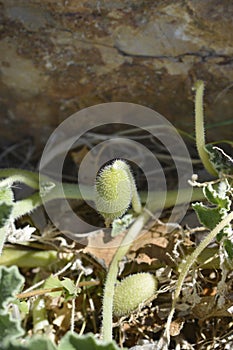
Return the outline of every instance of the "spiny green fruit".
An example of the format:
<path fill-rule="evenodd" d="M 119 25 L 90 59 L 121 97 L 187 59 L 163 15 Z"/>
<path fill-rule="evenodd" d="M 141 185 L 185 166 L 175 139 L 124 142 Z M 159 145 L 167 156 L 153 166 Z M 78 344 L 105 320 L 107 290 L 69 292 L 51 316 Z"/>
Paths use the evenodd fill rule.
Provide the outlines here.
<path fill-rule="evenodd" d="M 128 165 L 124 161 L 120 160 L 115 160 L 111 165 L 107 165 L 101 170 L 96 179 L 95 190 L 95 202 L 97 211 L 104 217 L 106 225 L 107 227 L 115 219 L 121 217 L 127 210 L 132 200 L 132 181 L 129 175 L 130 171 Z"/>
<path fill-rule="evenodd" d="M 140 273 L 132 275 L 127 277 L 120 282 L 116 285 L 114 293 L 113 308 L 113 314 L 118 317 L 130 314 L 132 312 L 138 308 L 141 303 L 152 297 L 157 289 L 157 280 L 153 274 L 147 273 Z"/>

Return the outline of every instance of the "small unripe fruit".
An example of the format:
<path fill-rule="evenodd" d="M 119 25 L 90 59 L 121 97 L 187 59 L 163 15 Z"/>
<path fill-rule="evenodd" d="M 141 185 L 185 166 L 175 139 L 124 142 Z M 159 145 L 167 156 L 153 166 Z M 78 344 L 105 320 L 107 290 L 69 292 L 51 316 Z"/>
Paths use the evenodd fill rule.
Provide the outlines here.
<path fill-rule="evenodd" d="M 127 165 L 124 161 L 116 160 L 110 165 L 105 166 L 100 172 L 96 179 L 95 192 L 95 202 L 97 211 L 104 217 L 107 226 L 115 219 L 122 216 L 126 212 L 130 205 L 132 198 L 132 186 L 127 169 Z"/>
<path fill-rule="evenodd" d="M 120 282 L 116 285 L 114 293 L 113 308 L 113 314 L 116 316 L 124 316 L 129 314 L 138 308 L 140 304 L 144 302 L 153 296 L 157 289 L 157 280 L 153 274 L 147 273 L 139 273 L 137 274 L 131 275 L 127 277 Z"/>

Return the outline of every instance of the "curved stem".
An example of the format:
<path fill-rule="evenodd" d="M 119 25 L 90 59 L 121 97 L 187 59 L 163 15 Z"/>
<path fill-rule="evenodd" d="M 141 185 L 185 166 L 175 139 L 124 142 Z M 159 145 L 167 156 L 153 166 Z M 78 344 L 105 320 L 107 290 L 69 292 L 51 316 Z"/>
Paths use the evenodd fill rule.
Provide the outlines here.
<path fill-rule="evenodd" d="M 198 153 L 203 164 L 206 169 L 211 175 L 216 176 L 217 176 L 217 173 L 213 167 L 209 159 L 209 155 L 205 147 L 205 136 L 204 121 L 203 104 L 204 86 L 204 82 L 202 81 L 197 81 L 194 86 L 195 91 L 196 89 L 195 102 L 195 124 L 196 144 L 198 152 Z"/>
<path fill-rule="evenodd" d="M 58 257 L 57 251 L 53 250 L 48 250 L 40 251 L 33 249 L 29 249 L 29 247 L 19 249 L 15 248 L 18 246 L 14 246 L 10 248 L 4 248 L 3 253 L 0 257 L 0 265 L 9 266 L 16 265 L 20 268 L 30 268 L 47 267 L 53 263 L 57 263 Z"/>
<path fill-rule="evenodd" d="M 4 178 L 6 179 L 0 181 L 0 187 L 7 186 L 11 186 L 16 182 L 20 182 L 25 184 L 34 189 L 39 189 L 39 174 L 29 171 L 21 169 L 18 169 L 11 168 L 7 169 L 0 169 L 0 178 Z"/>
<path fill-rule="evenodd" d="M 126 254 L 133 241 L 134 241 L 149 218 L 149 214 L 147 212 L 143 212 L 136 220 L 127 233 L 120 244 L 114 256 L 110 266 L 105 284 L 104 294 L 103 299 L 103 318 L 102 329 L 103 339 L 106 341 L 112 341 L 112 321 L 113 305 L 114 289 L 117 278 L 118 272 L 118 265 L 120 261 Z"/>
<path fill-rule="evenodd" d="M 19 200 L 16 202 L 14 204 L 11 215 L 11 219 L 15 220 L 31 212 L 43 204 L 42 200 L 38 191 L 32 195 L 24 199 L 20 200 Z"/>
<path fill-rule="evenodd" d="M 29 197 L 18 201 L 14 203 L 11 217 L 13 220 L 17 219 L 26 214 L 31 212 L 42 204 L 54 199 L 60 198 L 94 200 L 94 192 L 91 188 L 87 186 L 67 183 L 61 184 L 47 177 L 44 178 L 45 183 L 53 183 L 54 187 L 46 193 L 45 197 L 41 197 L 40 191 L 38 191 Z M 38 174 L 33 172 L 19 169 L 0 169 L 0 178 L 5 176 L 5 179 L 0 182 L 0 186 L 9 186 L 16 182 L 22 182 L 35 189 L 39 189 L 40 182 Z M 134 180 L 133 183 L 133 207 L 136 213 L 140 213 L 142 208 L 141 201 L 145 203 L 147 195 L 147 193 L 141 192 L 139 197 Z M 170 207 L 176 203 L 177 191 L 168 191 L 167 194 L 164 208 Z M 188 202 L 186 201 L 189 196 L 189 189 L 184 189 L 180 191 L 180 203 Z M 195 189 L 193 192 L 192 200 L 199 200 L 203 198 L 203 194 L 201 189 Z M 156 199 L 150 210 L 155 210 L 160 209 L 160 204 Z M 156 192 L 154 197 L 159 198 L 165 194 L 161 192 Z M 6 233 L 1 238 L 1 246 L 4 245 Z M 133 178 L 131 172 L 129 177 Z"/>
<path fill-rule="evenodd" d="M 45 181 L 50 182 L 55 184 L 54 188 L 42 199 L 46 202 L 57 198 L 77 199 L 94 200 L 94 193 L 93 189 L 88 186 L 83 185 L 79 185 L 72 183 L 58 183 L 54 180 L 47 177 L 45 177 Z M 12 185 L 16 182 L 22 182 L 34 189 L 39 189 L 39 174 L 26 170 L 10 168 L 12 169 L 0 169 L 0 178 L 7 178 L 1 181 L 0 182 L 0 187 L 6 179 L 5 185 Z M 175 202 L 177 195 L 177 191 L 176 190 L 172 191 L 168 191 L 166 197 L 165 208 L 172 206 Z M 201 189 L 198 188 L 193 190 L 192 200 L 199 200 L 204 198 L 204 196 Z M 182 195 L 181 202 L 182 204 L 188 198 L 190 190 L 188 189 L 184 189 L 180 191 Z M 147 192 L 140 192 L 140 198 L 143 204 L 146 202 Z M 155 193 L 155 198 L 158 198 L 165 193 L 157 191 Z M 136 209 L 135 211 L 138 213 L 141 211 Z M 154 204 L 155 208 L 157 209 L 157 204 Z M 28 210 L 29 212 L 33 210 L 33 208 Z M 35 203 L 39 203 L 37 199 Z M 11 178 L 8 181 L 7 177 Z"/>
<path fill-rule="evenodd" d="M 67 183 L 61 184 L 49 178 L 45 177 L 45 183 L 50 182 L 54 184 L 54 187 L 42 198 L 39 191 L 26 198 L 13 203 L 13 207 L 10 219 L 15 220 L 31 212 L 40 206 L 47 202 L 57 198 L 78 199 L 94 200 L 94 192 L 90 187 L 81 185 Z M 11 185 L 15 182 L 22 182 L 35 189 L 39 188 L 38 174 L 29 171 L 17 169 L 4 169 L 0 171 L 0 177 L 4 177 L 9 176 L 9 178 L 4 179 L 0 184 Z M 140 196 L 145 204 L 147 193 L 141 193 L 139 198 L 135 184 L 134 183 L 133 194 L 134 199 L 133 204 L 135 212 L 139 213 L 141 210 L 141 203 Z M 164 208 L 170 207 L 176 203 L 177 191 L 169 191 L 167 194 Z M 1 229 L 0 246 L 0 256 L 7 236 L 6 228 L 5 227 Z M 180 203 L 186 202 L 190 192 L 188 188 L 180 191 Z M 195 189 L 193 192 L 192 200 L 204 199 L 201 189 Z M 161 204 L 156 200 L 150 210 L 156 210 L 160 209 Z M 164 194 L 160 192 L 155 192 L 155 198 L 163 197 Z"/>
<path fill-rule="evenodd" d="M 130 180 L 132 191 L 132 207 L 135 212 L 135 213 L 140 214 L 142 210 L 142 207 L 141 200 L 138 193 L 135 181 L 133 176 L 127 163 L 125 163 L 125 169 L 127 173 Z"/>
<path fill-rule="evenodd" d="M 177 283 L 177 285 L 173 298 L 171 310 L 167 320 L 167 322 L 165 330 L 165 336 L 167 340 L 167 345 L 169 345 L 170 339 L 170 327 L 175 310 L 176 304 L 179 298 L 180 293 L 185 279 L 190 269 L 197 259 L 197 258 L 200 254 L 211 242 L 224 227 L 228 225 L 233 219 L 233 212 L 232 212 L 226 216 L 206 237 L 198 246 L 193 252 L 187 259 L 184 263 L 181 264 L 180 269 L 180 274 Z M 158 347 L 158 350 L 160 350 L 160 347 Z M 165 350 L 164 347 L 162 348 Z"/>

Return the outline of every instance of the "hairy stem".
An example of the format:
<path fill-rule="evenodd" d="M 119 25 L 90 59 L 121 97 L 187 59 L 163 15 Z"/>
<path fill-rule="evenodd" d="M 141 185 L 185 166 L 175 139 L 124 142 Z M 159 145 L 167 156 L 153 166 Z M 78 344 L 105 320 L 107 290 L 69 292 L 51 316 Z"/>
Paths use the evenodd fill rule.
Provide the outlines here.
<path fill-rule="evenodd" d="M 39 189 L 39 174 L 29 171 L 21 169 L 18 169 L 10 168 L 8 169 L 0 169 L 0 178 L 4 178 L 6 179 L 0 181 L 0 185 L 1 187 L 6 186 L 11 186 L 16 182 L 24 183 L 25 184 L 34 189 Z"/>
<path fill-rule="evenodd" d="M 193 252 L 192 254 L 188 256 L 185 262 L 181 264 L 180 269 L 180 274 L 177 282 L 177 286 L 173 297 L 172 305 L 170 313 L 168 317 L 165 331 L 165 335 L 164 335 L 167 340 L 167 345 L 169 345 L 170 339 L 170 327 L 175 310 L 176 304 L 179 298 L 180 293 L 185 279 L 190 269 L 195 262 L 196 262 L 198 257 L 201 253 L 211 242 L 224 227 L 228 225 L 233 219 L 233 212 L 231 212 L 214 228 L 198 246 Z M 166 350 L 166 348 L 163 347 L 164 350 Z"/>
<path fill-rule="evenodd" d="M 15 220 L 31 212 L 40 206 L 51 200 L 59 198 L 93 200 L 94 200 L 94 191 L 90 187 L 81 185 L 66 183 L 61 184 L 47 177 L 44 178 L 45 183 L 51 183 L 55 186 L 42 197 L 39 191 L 24 199 L 12 203 L 13 207 L 10 219 Z M 38 189 L 39 185 L 38 178 L 38 174 L 28 171 L 17 169 L 2 169 L 0 172 L 0 177 L 4 177 L 9 176 L 9 178 L 4 179 L 0 184 L 11 185 L 16 182 L 22 182 L 35 189 Z M 177 191 L 168 191 L 166 194 L 166 199 L 164 208 L 168 208 L 175 204 L 187 203 L 189 200 L 190 189 L 184 189 L 179 191 L 179 203 L 176 203 Z M 147 193 L 142 192 L 138 195 L 135 183 L 133 181 L 133 208 L 137 214 L 141 212 L 141 199 L 145 204 Z M 157 199 L 164 196 L 164 192 L 155 192 L 155 200 L 150 209 L 151 211 L 155 211 L 161 209 L 161 204 Z M 1 228 L 0 243 L 0 256 L 7 236 L 7 232 L 6 227 Z M 200 200 L 204 198 L 201 189 L 194 189 L 191 201 L 192 200 Z"/>
<path fill-rule="evenodd" d="M 39 251 L 32 249 L 31 250 L 28 246 L 27 248 L 16 249 L 15 246 L 10 248 L 4 248 L 3 253 L 0 257 L 0 265 L 10 266 L 15 265 L 16 265 L 21 268 L 25 268 L 25 267 L 29 268 L 36 267 L 48 267 L 51 263 L 56 263 L 58 258 L 57 255 L 57 251 L 53 250 Z"/>
<path fill-rule="evenodd" d="M 127 163 L 125 163 L 125 169 L 127 173 L 131 183 L 132 193 L 132 207 L 134 211 L 138 214 L 140 214 L 142 210 L 142 207 L 141 200 L 138 193 L 135 182 L 134 178 L 131 172 Z"/>
<path fill-rule="evenodd" d="M 203 104 L 204 86 L 204 82 L 202 81 L 197 81 L 194 86 L 195 91 L 196 89 L 195 102 L 195 124 L 196 144 L 198 152 L 198 153 L 203 164 L 205 168 L 211 175 L 216 176 L 217 176 L 217 173 L 213 167 L 209 159 L 209 155 L 207 151 L 206 152 L 205 141 L 204 116 L 203 109 Z"/>
<path fill-rule="evenodd" d="M 133 241 L 134 241 L 149 218 L 149 213 L 143 212 L 136 220 L 129 230 L 126 235 L 123 239 L 114 256 L 110 266 L 105 284 L 104 294 L 103 299 L 103 318 L 102 329 L 103 339 L 106 341 L 112 341 L 112 321 L 113 305 L 114 289 L 118 274 L 118 265 L 120 261 L 126 254 Z"/>

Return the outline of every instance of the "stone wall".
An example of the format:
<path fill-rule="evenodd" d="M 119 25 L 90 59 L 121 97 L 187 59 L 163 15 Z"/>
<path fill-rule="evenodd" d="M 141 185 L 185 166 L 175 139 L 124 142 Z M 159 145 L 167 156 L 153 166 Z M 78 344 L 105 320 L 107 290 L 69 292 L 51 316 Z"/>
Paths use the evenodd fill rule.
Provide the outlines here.
<path fill-rule="evenodd" d="M 189 132 L 193 131 L 193 95 L 191 89 L 193 82 L 197 79 L 204 79 L 206 83 L 206 117 L 208 125 L 232 121 L 233 97 L 233 65 L 232 61 L 233 3 L 227 0 L 179 0 L 175 1 L 131 0 L 2 0 L 0 6 L 0 131 L 1 141 L 11 142 L 30 137 L 38 150 L 44 145 L 49 135 L 58 124 L 73 113 L 85 107 L 100 103 L 114 101 L 126 101 L 145 105 L 159 112 L 166 117 L 176 126 Z M 221 138 L 232 139 L 232 123 L 228 126 L 214 127 L 208 131 L 209 141 Z"/>

